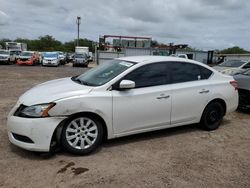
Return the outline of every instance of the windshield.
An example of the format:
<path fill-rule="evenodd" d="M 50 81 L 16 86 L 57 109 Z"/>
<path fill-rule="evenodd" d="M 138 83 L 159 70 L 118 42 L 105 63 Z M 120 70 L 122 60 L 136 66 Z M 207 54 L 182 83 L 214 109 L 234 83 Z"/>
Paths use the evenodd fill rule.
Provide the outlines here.
<path fill-rule="evenodd" d="M 7 51 L 0 51 L 0 54 L 3 54 L 6 55 L 4 54 L 8 55 L 10 53 Z"/>
<path fill-rule="evenodd" d="M 250 69 L 248 69 L 248 70 L 240 74 L 242 74 L 248 76 L 250 76 Z"/>
<path fill-rule="evenodd" d="M 96 86 L 100 86 L 108 82 L 126 70 L 135 64 L 135 63 L 119 60 L 113 60 L 113 61 L 105 63 L 102 64 L 96 67 L 77 77 L 72 77 L 72 81 L 73 80 L 85 85 Z"/>
<path fill-rule="evenodd" d="M 244 61 L 236 60 L 229 60 L 227 61 L 226 61 L 218 65 L 218 66 L 229 67 L 239 67 L 245 63 Z"/>
<path fill-rule="evenodd" d="M 31 58 L 32 54 L 31 52 L 23 52 L 19 55 L 22 56 L 30 56 Z"/>
<path fill-rule="evenodd" d="M 75 58 L 84 58 L 87 57 L 83 54 L 77 54 L 76 53 Z"/>
<path fill-rule="evenodd" d="M 58 56 L 58 54 L 56 53 L 45 53 L 44 56 L 46 58 L 57 58 Z"/>
<path fill-rule="evenodd" d="M 18 51 L 10 51 L 11 56 L 12 55 L 16 54 L 14 55 L 18 55 L 22 52 Z"/>

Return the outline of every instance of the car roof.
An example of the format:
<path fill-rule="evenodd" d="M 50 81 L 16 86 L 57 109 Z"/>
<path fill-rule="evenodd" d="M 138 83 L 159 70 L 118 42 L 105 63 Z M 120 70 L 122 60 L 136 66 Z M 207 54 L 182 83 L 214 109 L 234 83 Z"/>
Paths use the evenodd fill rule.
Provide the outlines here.
<path fill-rule="evenodd" d="M 192 63 L 205 65 L 203 63 L 188 59 L 176 57 L 170 56 L 130 56 L 128 57 L 116 58 L 121 60 L 128 61 L 138 63 L 146 63 L 144 64 L 158 62 L 172 61 L 183 62 L 187 62 Z"/>

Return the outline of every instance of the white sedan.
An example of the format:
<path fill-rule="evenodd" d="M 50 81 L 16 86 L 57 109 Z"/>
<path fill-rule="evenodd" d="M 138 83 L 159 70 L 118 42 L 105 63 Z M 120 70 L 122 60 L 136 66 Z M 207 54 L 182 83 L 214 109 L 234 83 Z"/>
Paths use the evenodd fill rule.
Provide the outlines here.
<path fill-rule="evenodd" d="M 183 58 L 151 56 L 120 58 L 93 68 L 82 75 L 50 81 L 36 86 L 22 95 L 9 114 L 7 123 L 9 139 L 11 143 L 28 150 L 48 152 L 59 142 L 67 151 L 77 154 L 86 154 L 91 152 L 99 146 L 104 138 L 111 139 L 123 136 L 195 123 L 200 123 L 200 127 L 206 130 L 213 130 L 218 128 L 225 114 L 233 111 L 237 108 L 238 102 L 237 82 L 230 76 L 224 75 L 201 63 Z"/>
<path fill-rule="evenodd" d="M 231 75 L 232 75 L 232 76 L 245 71 L 246 69 L 250 68 L 250 62 L 245 61 L 241 60 L 228 60 L 226 61 L 222 62 L 224 63 L 218 64 L 219 65 L 212 67 L 216 70 L 224 74 Z"/>

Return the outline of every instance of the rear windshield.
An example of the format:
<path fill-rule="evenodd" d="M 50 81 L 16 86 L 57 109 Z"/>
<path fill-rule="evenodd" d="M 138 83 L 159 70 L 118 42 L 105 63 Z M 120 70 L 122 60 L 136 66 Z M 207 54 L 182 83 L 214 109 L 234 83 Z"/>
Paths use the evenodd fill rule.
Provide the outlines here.
<path fill-rule="evenodd" d="M 218 65 L 218 66 L 229 67 L 238 67 L 242 66 L 245 62 L 244 61 L 236 60 L 230 60 L 226 61 Z"/>

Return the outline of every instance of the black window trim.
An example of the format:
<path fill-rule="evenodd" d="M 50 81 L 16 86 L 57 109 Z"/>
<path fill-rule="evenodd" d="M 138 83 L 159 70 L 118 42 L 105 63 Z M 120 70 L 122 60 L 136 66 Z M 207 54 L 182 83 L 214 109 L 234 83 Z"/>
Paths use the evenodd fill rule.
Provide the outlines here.
<path fill-rule="evenodd" d="M 156 85 L 152 86 L 138 87 L 132 88 L 134 89 L 138 89 L 150 87 L 154 87 L 166 85 L 179 84 L 191 82 L 201 81 L 205 81 L 211 79 L 212 75 L 214 75 L 214 71 L 211 70 L 206 67 L 205 67 L 201 65 L 196 64 L 196 63 L 180 61 L 162 61 L 158 62 L 154 62 L 142 65 L 143 66 L 138 67 L 125 75 L 123 77 L 113 84 L 112 85 L 112 90 L 126 90 L 128 89 L 123 89 L 119 88 L 119 85 L 120 83 L 126 76 L 139 68 L 152 64 L 163 63 L 169 64 L 170 63 L 176 63 L 191 64 L 197 66 L 199 69 L 202 77 L 203 76 L 204 78 L 203 72 L 202 74 L 201 67 L 207 69 L 213 73 L 206 79 L 203 79 L 184 82 L 174 83 L 172 81 L 172 73 L 170 69 L 171 68 L 167 68 L 167 72 L 170 76 L 169 77 L 169 82 L 168 84 Z"/>

